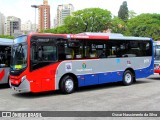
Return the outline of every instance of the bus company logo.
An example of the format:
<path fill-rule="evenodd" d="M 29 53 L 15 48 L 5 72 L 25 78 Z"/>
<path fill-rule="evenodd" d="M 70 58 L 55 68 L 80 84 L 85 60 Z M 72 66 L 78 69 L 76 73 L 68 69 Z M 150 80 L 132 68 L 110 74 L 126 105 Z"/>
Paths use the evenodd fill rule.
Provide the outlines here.
<path fill-rule="evenodd" d="M 83 70 L 84 69 L 86 68 L 86 64 L 84 62 L 82 65 Z"/>
<path fill-rule="evenodd" d="M 131 61 L 127 61 L 127 66 L 131 66 Z"/>
<path fill-rule="evenodd" d="M 127 61 L 127 64 L 130 65 L 131 63 L 131 61 Z"/>
<path fill-rule="evenodd" d="M 78 72 L 92 72 L 92 68 L 87 68 L 87 67 L 86 63 L 82 63 L 82 68 L 78 69 L 75 70 Z"/>
<path fill-rule="evenodd" d="M 120 58 L 116 59 L 116 63 L 120 63 L 122 61 L 119 59 Z"/>
<path fill-rule="evenodd" d="M 65 66 L 65 68 L 67 72 L 72 71 L 72 64 L 70 63 L 66 63 Z"/>
<path fill-rule="evenodd" d="M 149 63 L 151 61 L 148 59 L 144 59 L 144 63 Z"/>

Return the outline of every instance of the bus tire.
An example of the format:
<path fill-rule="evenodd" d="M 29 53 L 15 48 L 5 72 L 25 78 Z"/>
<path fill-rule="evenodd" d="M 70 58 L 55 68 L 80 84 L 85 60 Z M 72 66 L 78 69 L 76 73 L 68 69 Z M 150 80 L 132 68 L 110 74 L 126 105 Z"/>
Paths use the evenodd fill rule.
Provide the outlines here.
<path fill-rule="evenodd" d="M 132 84 L 134 79 L 133 78 L 133 74 L 130 70 L 126 70 L 123 75 L 123 83 L 126 87 L 127 86 Z"/>
<path fill-rule="evenodd" d="M 71 76 L 67 75 L 68 76 L 64 76 L 61 81 L 60 84 L 60 88 L 61 92 L 65 94 L 69 94 L 73 93 L 75 88 L 75 84 L 73 78 Z"/>

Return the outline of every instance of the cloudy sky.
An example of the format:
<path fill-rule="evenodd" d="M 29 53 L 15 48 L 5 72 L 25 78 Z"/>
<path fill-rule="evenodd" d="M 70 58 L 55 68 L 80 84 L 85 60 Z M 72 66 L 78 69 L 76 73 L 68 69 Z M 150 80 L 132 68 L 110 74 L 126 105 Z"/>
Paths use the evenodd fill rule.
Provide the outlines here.
<path fill-rule="evenodd" d="M 27 21 L 28 20 L 32 20 L 30 21 L 34 22 L 35 10 L 34 8 L 31 8 L 31 5 L 39 5 L 43 4 L 43 0 L 0 0 L 0 12 L 4 14 L 6 16 L 15 16 L 21 18 L 22 22 L 23 23 Z M 117 16 L 120 6 L 125 0 L 48 0 L 49 4 L 51 8 L 51 20 L 52 22 L 56 14 L 57 6 L 60 4 L 66 4 L 70 3 L 74 5 L 75 11 L 78 10 L 86 8 L 97 7 L 109 10 L 112 14 Z M 160 13 L 160 1 L 158 0 L 126 0 L 127 2 L 129 11 L 130 10 L 132 10 L 138 14 L 145 13 Z"/>

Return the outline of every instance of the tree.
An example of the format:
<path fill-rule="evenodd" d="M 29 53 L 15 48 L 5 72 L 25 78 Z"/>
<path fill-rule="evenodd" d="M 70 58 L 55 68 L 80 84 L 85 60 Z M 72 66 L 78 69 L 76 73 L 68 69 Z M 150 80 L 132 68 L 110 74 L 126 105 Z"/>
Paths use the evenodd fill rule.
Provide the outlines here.
<path fill-rule="evenodd" d="M 122 33 L 122 35 L 125 31 L 126 25 L 124 21 L 118 17 L 114 17 L 112 20 L 111 24 L 112 26 L 111 27 L 111 31 L 114 33 Z"/>
<path fill-rule="evenodd" d="M 84 32 L 101 32 L 110 28 L 111 24 L 111 13 L 110 11 L 99 8 L 89 8 L 81 10 L 72 13 L 72 15 L 65 18 L 64 21 L 64 25 L 60 26 L 56 28 L 43 31 L 41 32 L 58 33 L 72 33 L 74 34 Z"/>
<path fill-rule="evenodd" d="M 0 35 L 0 39 L 1 38 L 14 39 L 15 37 L 14 36 L 4 35 Z"/>
<path fill-rule="evenodd" d="M 89 8 L 85 9 L 74 12 L 72 16 L 68 16 L 64 21 L 64 24 L 67 28 L 69 33 L 73 33 L 88 32 L 100 32 L 106 29 L 108 29 L 110 24 L 109 24 L 111 21 L 111 13 L 110 11 L 99 8 Z"/>
<path fill-rule="evenodd" d="M 68 33 L 68 30 L 66 26 L 64 25 L 58 27 L 57 28 L 49 29 L 42 31 L 45 33 L 56 33 L 54 34 L 58 33 L 60 34 L 67 33 Z"/>
<path fill-rule="evenodd" d="M 154 40 L 158 40 L 160 37 L 160 14 L 142 14 L 140 15 L 139 15 L 129 20 L 128 19 L 127 26 L 127 30 L 126 34 L 128 35 L 145 37 L 150 37 L 154 39 Z"/>
<path fill-rule="evenodd" d="M 136 13 L 132 10 L 131 9 L 128 13 L 129 17 L 129 19 L 131 19 L 135 17 L 136 15 Z"/>
<path fill-rule="evenodd" d="M 129 14 L 128 13 L 128 9 L 127 2 L 125 0 L 122 5 L 121 5 L 119 10 L 118 13 L 118 17 L 124 21 L 128 20 Z"/>

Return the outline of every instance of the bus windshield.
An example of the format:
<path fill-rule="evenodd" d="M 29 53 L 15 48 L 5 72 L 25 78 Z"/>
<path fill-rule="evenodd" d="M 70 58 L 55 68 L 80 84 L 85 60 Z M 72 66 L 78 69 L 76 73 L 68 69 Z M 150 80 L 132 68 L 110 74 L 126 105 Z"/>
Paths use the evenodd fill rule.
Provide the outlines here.
<path fill-rule="evenodd" d="M 160 60 L 160 45 L 156 45 L 155 48 L 155 54 L 154 52 L 155 56 L 155 60 Z"/>
<path fill-rule="evenodd" d="M 12 49 L 11 64 L 11 69 L 14 70 L 19 70 L 23 69 L 27 67 L 27 47 L 26 36 L 22 36 L 22 37 L 17 38 L 13 41 L 17 43 L 13 45 Z"/>

